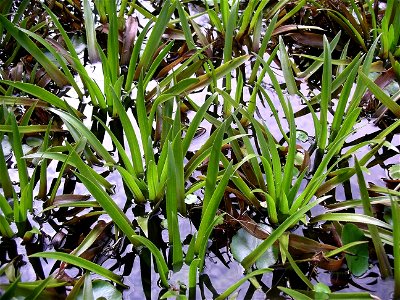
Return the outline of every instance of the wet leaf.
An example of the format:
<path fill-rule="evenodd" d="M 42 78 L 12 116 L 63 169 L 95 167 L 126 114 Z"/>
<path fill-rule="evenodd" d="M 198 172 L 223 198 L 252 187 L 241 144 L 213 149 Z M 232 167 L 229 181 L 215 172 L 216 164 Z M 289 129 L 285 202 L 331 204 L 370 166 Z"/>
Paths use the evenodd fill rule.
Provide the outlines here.
<path fill-rule="evenodd" d="M 66 253 L 58 252 L 39 252 L 34 254 L 29 257 L 35 257 L 48 258 L 58 260 L 81 267 L 88 270 L 98 274 L 108 279 L 113 281 L 122 286 L 126 286 L 122 282 L 120 276 L 116 275 L 111 271 L 103 267 L 92 262 L 79 257 L 74 256 Z"/>
<path fill-rule="evenodd" d="M 324 299 L 328 299 L 330 298 L 329 295 L 331 292 L 330 288 L 326 285 L 320 282 L 315 285 L 314 286 L 315 295 L 315 299 L 321 300 Z"/>
<path fill-rule="evenodd" d="M 186 196 L 184 202 L 187 204 L 192 204 L 196 203 L 198 199 L 197 200 L 197 196 L 193 194 L 190 194 Z"/>
<path fill-rule="evenodd" d="M 42 144 L 43 140 L 42 138 L 34 137 L 28 137 L 26 140 L 26 144 L 30 146 L 31 147 L 38 147 Z"/>
<path fill-rule="evenodd" d="M 389 167 L 388 171 L 390 178 L 396 180 L 400 179 L 400 164 L 396 164 Z"/>
<path fill-rule="evenodd" d="M 272 271 L 272 269 L 270 269 L 266 268 L 266 269 L 257 270 L 252 272 L 248 274 L 232 285 L 224 292 L 216 298 L 214 299 L 218 300 L 227 299 L 229 295 L 230 295 L 241 285 L 246 281 L 249 280 L 251 280 L 253 276 L 261 275 L 262 274 L 266 272 Z"/>
<path fill-rule="evenodd" d="M 369 266 L 368 261 L 369 257 L 368 244 L 361 244 L 354 246 L 349 249 L 355 255 L 345 254 L 348 267 L 354 276 L 359 276 L 363 274 L 367 271 Z M 366 239 L 363 233 L 356 225 L 350 223 L 345 225 L 344 226 L 342 232 L 342 240 L 343 244 L 347 244 L 353 242 L 366 240 Z"/>
<path fill-rule="evenodd" d="M 133 47 L 138 30 L 138 22 L 137 18 L 129 15 L 125 23 L 125 27 L 124 34 L 122 50 L 121 55 L 121 65 L 128 65 L 129 63 L 130 58 L 132 54 Z"/>
<path fill-rule="evenodd" d="M 330 251 L 336 249 L 337 247 L 330 245 L 317 242 L 309 238 L 302 236 L 294 234 L 290 234 L 289 237 L 289 246 L 299 252 L 304 254 L 307 253 L 316 253 L 326 251 Z"/>
<path fill-rule="evenodd" d="M 240 262 L 257 248 L 257 247 L 264 241 L 255 237 L 247 231 L 241 228 L 237 233 L 232 239 L 231 246 L 231 251 L 233 256 L 236 260 Z M 272 265 L 277 261 L 278 257 L 277 251 L 276 247 L 271 247 L 266 250 L 261 256 L 261 257 L 256 260 L 256 265 L 259 269 L 268 267 Z M 267 231 L 271 231 L 273 229 L 263 223 L 260 227 Z"/>
<path fill-rule="evenodd" d="M 321 268 L 330 271 L 337 271 L 342 267 L 344 260 L 344 256 L 342 255 L 338 257 L 340 258 L 334 259 L 325 256 L 322 252 L 320 252 L 313 256 L 312 260 L 314 264 L 317 264 L 319 268 Z"/>
<path fill-rule="evenodd" d="M 89 199 L 90 195 L 69 194 L 61 194 L 63 195 L 59 195 L 55 196 L 53 203 L 53 204 L 57 205 L 62 203 L 66 203 L 80 201 L 85 201 Z"/>
<path fill-rule="evenodd" d="M 161 299 L 169 299 L 174 298 L 178 299 L 177 297 L 179 296 L 179 292 L 175 290 L 169 290 L 163 294 L 160 298 Z"/>
<path fill-rule="evenodd" d="M 294 95 L 298 93 L 296 82 L 294 77 L 293 72 L 287 51 L 286 50 L 285 45 L 283 42 L 282 36 L 279 36 L 279 43 L 280 61 L 283 74 L 286 84 L 287 90 L 290 95 Z"/>
<path fill-rule="evenodd" d="M 92 282 L 92 284 L 93 298 L 97 300 L 115 300 L 122 299 L 122 293 L 116 289 L 117 288 L 110 283 L 102 280 L 96 280 Z M 76 299 L 81 300 L 85 299 L 83 295 L 83 290 L 81 290 Z"/>
<path fill-rule="evenodd" d="M 304 31 L 300 32 L 288 33 L 287 35 L 291 37 L 294 41 L 300 45 L 305 45 L 309 47 L 323 48 L 323 36 L 324 35 L 315 33 Z"/>
<path fill-rule="evenodd" d="M 311 298 L 306 295 L 302 294 L 302 293 L 292 289 L 279 286 L 278 289 L 279 289 L 285 293 L 290 296 L 294 299 L 301 300 L 311 300 L 314 298 Z"/>
<path fill-rule="evenodd" d="M 307 132 L 302 130 L 296 130 L 296 139 L 304 143 L 306 143 L 308 141 L 309 137 Z"/>

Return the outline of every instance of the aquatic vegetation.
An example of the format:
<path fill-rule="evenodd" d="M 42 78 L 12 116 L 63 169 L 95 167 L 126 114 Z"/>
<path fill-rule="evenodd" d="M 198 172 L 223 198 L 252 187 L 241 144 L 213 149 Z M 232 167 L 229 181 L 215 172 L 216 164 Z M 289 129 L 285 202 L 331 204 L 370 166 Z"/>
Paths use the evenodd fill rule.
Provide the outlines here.
<path fill-rule="evenodd" d="M 4 299 L 15 297 L 69 299 L 93 299 L 101 295 L 108 299 L 130 298 L 128 287 L 134 286 L 135 297 L 164 299 L 172 297 L 179 299 L 245 297 L 240 287 L 246 286 L 246 297 L 261 296 L 267 297 L 372 299 L 376 294 L 354 281 L 376 272 L 383 278 L 393 278 L 395 298 L 400 294 L 398 245 L 399 193 L 398 169 L 399 147 L 398 37 L 394 34 L 399 26 L 399 7 L 389 0 L 383 8 L 378 2 L 332 1 L 231 1 L 55 1 L 44 4 L 23 0 L 0 3 L 0 141 L 0 247 L 5 251 L 0 257 L 1 288 Z M 217 268 L 230 269 L 227 283 L 221 284 L 222 276 L 210 278 L 212 259 L 217 260 Z M 320 271 L 346 273 L 346 282 L 326 282 Z M 367 124 L 370 117 L 376 117 L 376 124 Z M 339 291 L 351 284 L 352 290 Z"/>

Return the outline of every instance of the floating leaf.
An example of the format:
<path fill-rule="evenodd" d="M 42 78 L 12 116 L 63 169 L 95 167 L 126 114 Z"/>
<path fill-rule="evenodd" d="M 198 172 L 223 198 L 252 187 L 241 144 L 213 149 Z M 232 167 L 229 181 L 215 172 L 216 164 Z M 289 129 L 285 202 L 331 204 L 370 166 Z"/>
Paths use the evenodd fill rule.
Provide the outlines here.
<path fill-rule="evenodd" d="M 192 204 L 196 203 L 198 199 L 197 200 L 197 196 L 193 194 L 190 194 L 186 196 L 184 202 L 187 204 Z"/>
<path fill-rule="evenodd" d="M 306 143 L 308 141 L 309 137 L 308 133 L 306 131 L 300 130 L 296 130 L 296 139 L 304 143 Z"/>
<path fill-rule="evenodd" d="M 116 289 L 117 288 L 110 283 L 102 280 L 96 280 L 92 282 L 93 299 L 112 300 L 117 300 L 122 299 L 122 293 Z M 82 289 L 81 291 L 76 298 L 78 300 L 83 300 L 84 298 Z"/>
<path fill-rule="evenodd" d="M 242 228 L 237 233 L 232 239 L 231 248 L 232 254 L 235 259 L 240 262 L 257 248 L 263 241 L 263 240 L 257 238 L 252 235 L 247 231 Z M 267 251 L 263 253 L 261 257 L 256 260 L 256 265 L 258 269 L 266 268 L 274 264 L 278 260 L 278 255 L 276 247 L 269 247 Z M 271 232 L 272 228 L 264 224 L 259 225 L 267 231 Z"/>
<path fill-rule="evenodd" d="M 388 172 L 391 179 L 398 180 L 400 179 L 400 164 L 396 164 L 389 167 Z"/>
<path fill-rule="evenodd" d="M 348 267 L 354 276 L 359 276 L 365 273 L 368 269 L 368 258 L 369 260 L 368 244 L 359 244 L 352 247 L 348 250 L 355 255 L 345 254 L 346 259 Z M 344 245 L 354 242 L 366 240 L 366 239 L 362 231 L 354 224 L 349 223 L 344 226 L 342 232 L 342 241 Z"/>

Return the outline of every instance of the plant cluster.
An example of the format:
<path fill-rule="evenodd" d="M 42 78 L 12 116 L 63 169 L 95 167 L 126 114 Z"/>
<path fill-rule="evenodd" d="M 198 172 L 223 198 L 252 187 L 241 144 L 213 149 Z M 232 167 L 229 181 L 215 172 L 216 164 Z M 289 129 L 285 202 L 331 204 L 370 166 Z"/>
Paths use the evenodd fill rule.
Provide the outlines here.
<path fill-rule="evenodd" d="M 140 262 L 142 286 L 146 297 L 151 298 L 151 276 L 157 276 L 161 287 L 160 298 L 195 299 L 200 292 L 204 299 L 204 270 L 210 253 L 214 253 L 223 264 L 228 264 L 220 251 L 226 246 L 243 269 L 244 276 L 223 291 L 209 289 L 215 299 L 227 299 L 246 281 L 250 282 L 247 297 L 261 289 L 268 297 L 287 295 L 295 299 L 373 299 L 373 292 L 346 293 L 337 291 L 317 279 L 315 268 L 331 271 L 345 270 L 354 277 L 363 275 L 373 265 L 378 266 L 381 278 L 394 278 L 394 298 L 400 298 L 400 230 L 396 225 L 400 217 L 399 196 L 399 107 L 400 7 L 398 1 L 270 1 L 133 1 L 81 0 L 51 1 L 5 0 L 0 3 L 0 239 L 4 252 L 0 258 L 2 298 L 118 299 L 128 285 L 123 279 L 136 257 Z M 272 273 L 275 279 L 280 268 L 290 271 L 295 278 L 268 288 L 262 281 L 263 274 Z M 365 174 L 378 165 L 388 171 L 384 186 L 366 183 Z M 368 118 L 374 118 L 376 131 L 355 139 L 362 132 Z M 25 280 L 22 267 L 25 262 L 38 276 L 33 280 Z M 187 282 L 173 282 L 173 276 L 187 271 Z M 43 267 L 46 258 L 57 261 L 50 271 Z M 24 245 L 25 253 L 18 253 L 16 244 Z M 304 115 L 310 122 L 310 126 L 303 126 Z M 110 267 L 109 261 L 115 258 L 118 262 Z M 75 276 L 70 272 L 75 266 L 78 271 Z M 118 269 L 124 264 L 123 275 Z"/>

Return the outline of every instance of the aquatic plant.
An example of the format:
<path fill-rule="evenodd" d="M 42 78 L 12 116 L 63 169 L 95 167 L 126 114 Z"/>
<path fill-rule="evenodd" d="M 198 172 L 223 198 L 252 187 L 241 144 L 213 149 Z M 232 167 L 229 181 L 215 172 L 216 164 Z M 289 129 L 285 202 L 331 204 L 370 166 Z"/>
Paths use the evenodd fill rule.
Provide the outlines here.
<path fill-rule="evenodd" d="M 63 298 L 91 299 L 103 288 L 119 299 L 128 283 L 121 278 L 128 273 L 116 269 L 127 262 L 118 261 L 111 269 L 104 260 L 124 254 L 140 261 L 143 290 L 148 299 L 153 268 L 162 285 L 159 298 L 195 299 L 199 286 L 203 294 L 209 253 L 216 253 L 220 261 L 228 265 L 219 251 L 223 247 L 236 247 L 231 241 L 240 228 L 259 240 L 239 260 L 245 274 L 234 283 L 224 286 L 225 291 L 211 291 L 213 299 L 225 299 L 248 280 L 251 284 L 248 293 L 261 287 L 268 294 L 261 274 L 276 274 L 282 267 L 300 279 L 303 289 L 280 282 L 273 289 L 295 298 L 329 297 L 372 298 L 372 293 L 340 293 L 321 283 L 313 284 L 303 265 L 335 271 L 344 266 L 356 277 L 366 272 L 374 253 L 368 254 L 367 241 L 372 242 L 381 276 L 395 278 L 395 295 L 399 295 L 399 232 L 395 227 L 398 217 L 398 184 L 393 188 L 367 185 L 364 173 L 388 157 L 398 157 L 397 133 L 399 122 L 398 92 L 387 94 L 383 88 L 395 77 L 398 38 L 394 35 L 399 9 L 389 0 L 382 21 L 370 1 L 361 7 L 356 2 L 340 3 L 338 12 L 315 1 L 247 1 L 211 1 L 200 4 L 204 11 L 192 15 L 192 4 L 169 0 L 147 5 L 133 1 L 95 1 L 93 6 L 89 1 L 32 5 L 44 14 L 42 18 L 32 19 L 26 14 L 29 0 L 13 4 L 11 0 L 0 4 L 0 42 L 8 56 L 1 69 L 0 154 L 0 231 L 2 242 L 26 244 L 27 253 L 23 255 L 38 275 L 35 281 L 25 282 L 18 261 L 20 257 L 7 250 L 8 260 L 1 263 L 0 276 L 6 276 L 9 284 L 2 284 L 3 297 L 26 296 L 36 300 L 55 296 L 52 288 L 59 287 Z M 366 97 L 376 97 L 381 118 L 388 122 L 386 129 L 352 142 L 352 134 L 358 133 Z M 343 31 L 339 33 L 332 22 L 333 31 L 320 34 L 327 22 L 296 24 L 301 16 L 300 12 L 318 14 L 316 19 L 330 17 Z M 302 112 L 294 112 L 295 101 L 301 101 L 312 123 L 305 143 L 297 136 L 304 128 L 298 118 Z M 345 187 L 356 177 L 361 199 L 354 199 L 348 191 L 340 202 L 334 187 Z M 372 71 L 385 72 L 376 65 L 376 52 L 392 71 L 374 81 L 371 76 Z M 87 55 L 76 50 L 74 37 L 70 33 L 80 31 L 86 38 Z M 277 254 L 272 265 L 261 266 L 256 262 L 271 249 Z M 290 231 L 295 227 L 323 232 L 323 236 L 301 236 Z M 319 87 L 308 95 L 301 86 L 302 82 L 311 82 L 319 75 Z M 303 34 L 323 51 L 304 50 L 299 35 Z M 104 84 L 89 74 L 88 63 L 100 69 Z M 44 271 L 42 258 L 56 260 L 52 274 Z M 43 241 L 48 235 L 45 227 L 55 231 L 49 244 L 55 251 L 48 249 Z M 84 121 L 86 98 L 94 118 Z M 73 90 L 79 103 L 74 106 L 65 95 Z M 382 204 L 392 219 L 373 212 Z M 200 145 L 196 145 L 197 135 L 203 131 L 202 125 L 208 129 Z M 32 135 L 39 141 L 27 151 L 28 135 Z M 57 5 L 73 20 L 72 24 L 61 18 Z M 17 61 L 25 56 L 28 51 L 33 66 Z M 189 279 L 177 287 L 174 277 L 182 275 Z M 210 27 L 205 31 L 199 17 L 208 17 Z M 359 43 L 360 49 L 349 49 L 348 38 Z M 77 275 L 65 273 L 72 265 L 79 268 Z M 304 53 L 298 53 L 291 39 L 295 40 Z M 93 280 L 91 272 L 101 276 L 103 280 Z M 185 238 L 188 231 L 183 222 L 194 225 Z M 218 244 L 219 235 L 224 236 L 222 246 Z M 270 225 L 270 232 L 264 229 L 265 222 Z M 353 213 L 362 206 L 363 213 Z M 53 174 L 58 163 L 58 174 Z"/>

